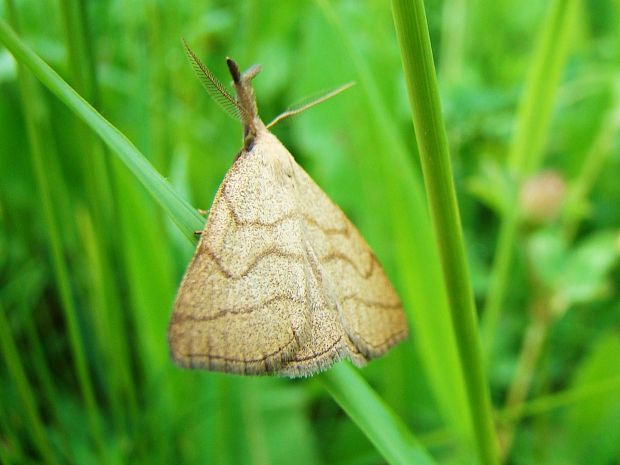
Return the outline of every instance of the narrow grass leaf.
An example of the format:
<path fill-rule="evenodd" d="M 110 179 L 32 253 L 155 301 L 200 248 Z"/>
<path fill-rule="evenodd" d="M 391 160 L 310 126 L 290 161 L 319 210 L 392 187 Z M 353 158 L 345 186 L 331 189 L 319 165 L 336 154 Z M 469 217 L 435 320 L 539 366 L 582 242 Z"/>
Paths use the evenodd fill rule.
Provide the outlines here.
<path fill-rule="evenodd" d="M 69 339 L 75 368 L 80 390 L 85 404 L 89 426 L 98 449 L 102 455 L 105 449 L 102 429 L 91 376 L 86 359 L 86 352 L 82 335 L 79 330 L 77 310 L 72 291 L 69 271 L 63 253 L 58 218 L 52 199 L 52 192 L 45 164 L 44 142 L 40 136 L 44 132 L 41 128 L 40 120 L 37 120 L 35 106 L 36 102 L 42 105 L 36 82 L 20 65 L 18 69 L 18 80 L 23 104 L 33 169 L 38 192 L 39 202 L 43 212 L 55 279 L 69 333 Z M 0 20 L 0 36 L 5 30 L 16 37 L 5 21 Z M 17 21 L 13 10 L 13 22 Z"/>
<path fill-rule="evenodd" d="M 511 144 L 508 162 L 508 167 L 517 180 L 517 187 L 523 176 L 534 173 L 539 167 L 543 159 L 543 151 L 558 86 L 569 53 L 573 29 L 579 9 L 577 0 L 554 0 L 543 24 L 540 40 L 537 45 L 522 97 L 519 106 L 514 135 Z M 513 248 L 517 234 L 519 215 L 517 205 L 518 193 L 515 189 L 501 221 L 491 276 L 491 280 L 484 308 L 482 326 L 484 346 L 489 360 L 493 351 L 493 342 L 500 316 L 500 311 L 504 303 L 509 282 Z"/>
<path fill-rule="evenodd" d="M 102 116 L 29 48 L 24 44 L 4 20 L 0 19 L 0 40 L 21 64 L 25 65 L 41 82 L 100 136 L 103 141 L 126 165 L 136 177 L 146 188 L 188 238 L 193 238 L 193 231 L 203 228 L 204 220 L 195 209 L 179 196 L 170 184 L 152 167 L 148 161 L 128 139 Z"/>
<path fill-rule="evenodd" d="M 466 385 L 476 445 L 480 462 L 484 464 L 497 464 L 497 447 L 492 418 L 489 391 L 483 368 L 481 348 L 477 328 L 476 312 L 466 259 L 461 223 L 453 180 L 447 141 L 443 122 L 425 11 L 422 0 L 392 0 L 396 31 L 399 42 L 414 124 L 430 210 L 433 221 L 454 328 Z"/>
<path fill-rule="evenodd" d="M 402 422 L 383 402 L 381 398 L 368 386 L 360 375 L 348 363 L 339 363 L 330 370 L 320 375 L 320 380 L 330 394 L 375 446 L 390 465 L 431 465 L 435 462 Z"/>
<path fill-rule="evenodd" d="M 5 309 L 0 306 L 0 346 L 4 361 L 15 386 L 18 395 L 23 405 L 26 415 L 24 420 L 28 426 L 33 440 L 33 444 L 41 455 L 45 463 L 53 465 L 58 463 L 53 452 L 42 420 L 37 409 L 37 402 L 35 397 L 35 393 L 28 380 L 16 346 L 10 331 L 9 325 L 5 315 Z"/>
<path fill-rule="evenodd" d="M 439 261 L 420 179 L 413 170 L 413 163 L 380 95 L 379 88 L 368 63 L 355 44 L 355 40 L 351 32 L 347 30 L 329 0 L 316 0 L 326 17 L 346 45 L 355 67 L 368 111 L 375 129 L 373 134 L 377 139 L 378 163 L 382 172 L 376 173 L 369 160 L 363 171 L 371 174 L 372 180 L 381 179 L 380 188 L 384 190 L 388 212 L 387 217 L 391 224 L 397 264 L 401 283 L 400 290 L 406 307 L 411 311 L 413 339 L 429 379 L 429 383 L 441 409 L 444 420 L 465 437 L 469 432 L 469 415 L 462 372 L 460 368 Z"/>

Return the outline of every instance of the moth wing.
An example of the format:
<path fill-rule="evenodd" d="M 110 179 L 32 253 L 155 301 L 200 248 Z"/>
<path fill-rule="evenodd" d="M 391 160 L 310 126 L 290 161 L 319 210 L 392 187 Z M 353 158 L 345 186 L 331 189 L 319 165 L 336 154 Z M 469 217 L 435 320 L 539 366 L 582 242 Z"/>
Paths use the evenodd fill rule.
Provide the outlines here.
<path fill-rule="evenodd" d="M 257 153 L 265 152 L 262 157 L 269 165 L 277 184 L 284 187 L 273 191 L 268 199 L 269 204 L 280 204 L 287 202 L 287 209 L 295 223 L 296 230 L 301 239 L 301 252 L 305 282 L 299 292 L 303 292 L 307 310 L 306 317 L 308 323 L 306 337 L 300 340 L 299 349 L 277 370 L 277 374 L 291 377 L 308 376 L 328 368 L 333 362 L 348 356 L 355 357 L 356 351 L 343 330 L 338 310 L 338 300 L 320 263 L 320 259 L 308 235 L 307 222 L 313 223 L 313 219 L 304 213 L 304 205 L 307 200 L 300 193 L 296 179 L 295 172 L 297 165 L 289 152 L 273 134 L 265 131 L 260 134 L 257 144 Z M 264 204 L 260 210 L 268 211 L 268 204 Z M 278 193 L 286 193 L 286 199 L 279 197 Z M 291 239 L 281 236 L 281 240 L 286 241 Z M 269 218 L 269 222 L 277 219 Z"/>
<path fill-rule="evenodd" d="M 169 329 L 169 340 L 173 359 L 182 366 L 245 374 L 273 373 L 292 357 L 309 335 L 309 320 L 307 304 L 307 275 L 300 223 L 295 215 L 294 193 L 280 183 L 259 149 L 242 153 L 230 169 L 217 193 L 198 246 L 180 286 Z"/>
<path fill-rule="evenodd" d="M 333 203 L 302 168 L 295 164 L 298 193 L 303 200 L 306 234 L 318 256 L 339 303 L 338 308 L 343 328 L 356 349 L 350 350 L 352 360 L 357 364 L 363 364 L 366 359 L 377 357 L 408 336 L 407 321 L 399 298 L 376 257 L 359 232 L 338 206 Z"/>
<path fill-rule="evenodd" d="M 310 242 L 306 240 L 307 278 L 308 300 L 310 308 L 310 335 L 286 363 L 278 370 L 278 374 L 293 377 L 308 376 L 326 369 L 335 362 L 347 356 L 362 365 L 366 361 L 351 342 L 344 331 L 338 309 L 338 298 L 333 291 L 333 287 L 321 266 L 318 255 Z"/>

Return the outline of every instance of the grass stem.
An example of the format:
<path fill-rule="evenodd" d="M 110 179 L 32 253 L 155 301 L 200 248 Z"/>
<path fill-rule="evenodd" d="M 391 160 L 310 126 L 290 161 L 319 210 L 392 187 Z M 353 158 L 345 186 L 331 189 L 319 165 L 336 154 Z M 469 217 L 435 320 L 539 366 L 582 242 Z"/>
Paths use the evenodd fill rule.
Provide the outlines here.
<path fill-rule="evenodd" d="M 69 334 L 69 340 L 78 383 L 85 406 L 90 429 L 98 451 L 103 454 L 105 450 L 102 429 L 91 376 L 88 367 L 85 347 L 79 327 L 77 310 L 70 283 L 69 272 L 63 254 L 60 229 L 52 200 L 52 193 L 45 164 L 45 156 L 44 143 L 39 136 L 45 132 L 40 128 L 41 121 L 37 117 L 37 111 L 34 106 L 35 102 L 39 102 L 40 96 L 35 82 L 20 64 L 18 78 L 24 110 L 34 174 L 38 191 L 39 201 L 45 221 L 54 275 L 60 298 Z M 0 32 L 8 31 L 12 32 L 4 22 L 0 19 Z M 13 14 L 13 19 L 16 24 L 18 18 Z"/>
<path fill-rule="evenodd" d="M 572 32 L 578 9 L 576 0 L 554 0 L 544 23 L 519 106 L 514 135 L 511 145 L 507 163 L 509 171 L 515 179 L 517 188 L 504 210 L 505 214 L 501 221 L 499 237 L 496 247 L 495 258 L 492 268 L 490 285 L 483 313 L 483 339 L 487 361 L 492 358 L 494 337 L 508 288 L 513 252 L 519 222 L 518 209 L 518 189 L 524 177 L 537 171 L 543 160 L 543 152 L 554 103 L 561 76 L 567 61 Z"/>
<path fill-rule="evenodd" d="M 39 452 L 45 463 L 53 465 L 58 463 L 54 455 L 41 418 L 37 409 L 37 404 L 34 392 L 28 380 L 16 346 L 10 331 L 9 325 L 5 315 L 5 309 L 0 305 L 0 349 L 6 366 L 15 386 L 18 396 L 24 407 L 25 415 L 24 422 L 28 427 L 34 440 L 33 444 Z"/>
<path fill-rule="evenodd" d="M 340 363 L 319 376 L 320 381 L 334 399 L 372 442 L 389 464 L 394 465 L 408 465 L 412 464 L 421 465 L 435 463 L 422 446 L 411 434 L 407 428 L 397 416 L 384 404 L 382 400 L 350 365 L 346 363 Z"/>
<path fill-rule="evenodd" d="M 492 420 L 491 407 L 487 382 L 484 374 L 474 301 L 466 261 L 462 230 L 453 179 L 446 134 L 441 114 L 441 108 L 423 0 L 392 0 L 393 13 L 406 81 L 430 210 L 434 226 L 457 344 L 465 378 L 466 388 L 472 417 L 476 448 L 481 464 L 497 464 L 497 446 Z"/>

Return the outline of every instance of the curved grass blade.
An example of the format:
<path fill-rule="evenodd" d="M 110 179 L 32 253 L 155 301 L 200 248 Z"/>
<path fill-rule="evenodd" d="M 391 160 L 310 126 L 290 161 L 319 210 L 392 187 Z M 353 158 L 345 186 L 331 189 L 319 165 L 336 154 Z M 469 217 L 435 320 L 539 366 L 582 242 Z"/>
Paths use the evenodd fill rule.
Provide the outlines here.
<path fill-rule="evenodd" d="M 170 217 L 187 237 L 194 240 L 193 231 L 203 228 L 204 220 L 195 208 L 182 198 L 166 180 L 162 175 L 158 173 L 140 151 L 116 128 L 110 123 L 62 79 L 57 73 L 29 48 L 24 44 L 4 20 L 0 19 L 0 40 L 19 62 L 29 68 L 32 73 L 54 94 L 100 136 L 104 142 L 123 162 L 163 208 Z"/>
<path fill-rule="evenodd" d="M 369 439 L 390 465 L 410 465 L 414 464 L 429 465 L 436 463 L 398 417 L 384 404 L 382 400 L 353 368 L 347 363 L 339 363 L 325 373 L 319 375 L 319 379 L 330 394 Z"/>
<path fill-rule="evenodd" d="M 491 465 L 497 463 L 497 439 L 494 431 L 488 382 L 484 372 L 481 346 L 479 338 L 476 311 L 466 258 L 461 222 L 454 184 L 447 138 L 442 117 L 439 93 L 436 77 L 424 4 L 422 0 L 392 0 L 395 27 L 400 48 L 412 115 L 427 194 L 428 202 L 433 222 L 452 318 L 452 322 L 464 375 L 476 447 L 480 463 Z"/>

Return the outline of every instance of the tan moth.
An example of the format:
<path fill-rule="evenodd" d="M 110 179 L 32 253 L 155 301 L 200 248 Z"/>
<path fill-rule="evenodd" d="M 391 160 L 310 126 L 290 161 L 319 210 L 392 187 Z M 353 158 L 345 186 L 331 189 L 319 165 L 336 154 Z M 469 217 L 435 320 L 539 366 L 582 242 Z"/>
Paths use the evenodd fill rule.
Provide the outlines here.
<path fill-rule="evenodd" d="M 400 300 L 375 256 L 353 224 L 314 182 L 268 128 L 276 122 L 302 110 L 286 112 L 266 127 L 259 117 L 251 82 L 261 69 L 257 65 L 242 74 L 233 60 L 227 59 L 237 97 L 233 97 L 185 44 L 186 50 L 197 74 L 211 96 L 230 113 L 242 120 L 244 131 L 243 147 L 218 189 L 194 255 L 179 287 L 169 328 L 169 342 L 173 358 L 182 367 L 207 369 L 247 375 L 275 374 L 292 377 L 308 376 L 325 369 L 337 360 L 348 358 L 359 366 L 380 355 L 407 336 L 408 328 Z M 305 107 L 311 106 L 342 90 L 338 90 Z"/>

